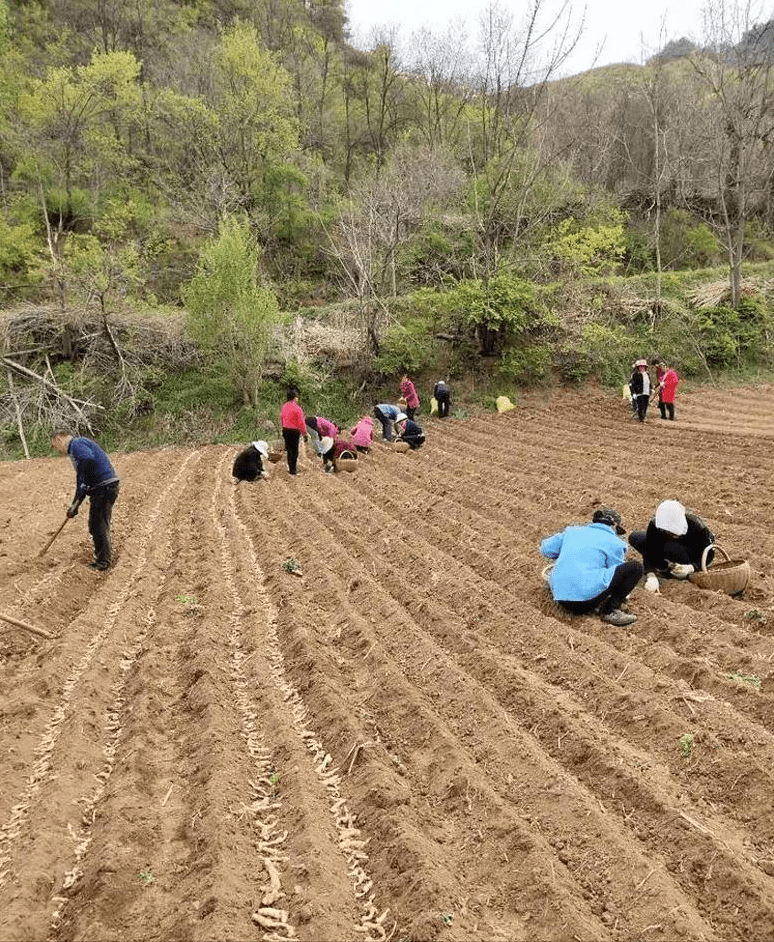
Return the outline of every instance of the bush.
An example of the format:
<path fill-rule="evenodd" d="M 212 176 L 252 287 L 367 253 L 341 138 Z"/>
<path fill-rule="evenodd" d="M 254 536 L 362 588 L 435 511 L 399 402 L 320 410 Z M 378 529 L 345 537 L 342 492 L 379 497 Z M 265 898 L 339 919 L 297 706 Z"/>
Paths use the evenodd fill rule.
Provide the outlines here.
<path fill-rule="evenodd" d="M 545 380 L 549 374 L 552 362 L 552 353 L 550 347 L 537 345 L 531 345 L 520 348 L 507 350 L 501 357 L 496 366 L 496 373 L 504 380 L 521 385 L 539 384 Z"/>

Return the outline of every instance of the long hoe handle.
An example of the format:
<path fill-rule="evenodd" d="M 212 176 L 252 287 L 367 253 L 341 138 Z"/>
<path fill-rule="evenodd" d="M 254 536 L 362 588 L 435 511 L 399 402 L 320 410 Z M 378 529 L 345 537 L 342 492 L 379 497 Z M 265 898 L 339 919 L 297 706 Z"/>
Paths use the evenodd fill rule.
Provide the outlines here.
<path fill-rule="evenodd" d="M 65 526 L 70 518 L 66 516 L 62 523 L 53 535 L 48 542 L 39 553 L 38 556 L 40 558 L 46 553 Z"/>
<path fill-rule="evenodd" d="M 52 639 L 53 635 L 43 629 L 37 627 L 8 615 L 0 613 L 0 620 L 4 621 L 38 636 L 48 639 Z"/>

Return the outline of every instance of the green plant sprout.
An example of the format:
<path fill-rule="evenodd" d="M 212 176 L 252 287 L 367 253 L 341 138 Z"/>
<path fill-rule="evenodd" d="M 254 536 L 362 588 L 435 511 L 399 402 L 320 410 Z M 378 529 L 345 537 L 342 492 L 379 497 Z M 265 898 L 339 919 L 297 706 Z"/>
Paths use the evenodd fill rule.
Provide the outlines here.
<path fill-rule="evenodd" d="M 140 881 L 146 885 L 154 884 L 155 878 L 150 868 L 144 870 L 138 871 L 137 876 Z"/>
<path fill-rule="evenodd" d="M 690 758 L 694 738 L 692 734 L 687 733 L 680 737 L 679 742 L 681 749 L 681 754 L 684 759 Z"/>
<path fill-rule="evenodd" d="M 760 690 L 761 686 L 761 680 L 758 675 L 752 674 L 747 675 L 740 672 L 733 672 L 728 675 L 728 679 L 748 684 L 752 686 L 757 690 Z"/>
<path fill-rule="evenodd" d="M 299 562 L 294 558 L 290 558 L 281 565 L 283 569 L 288 572 L 297 572 L 301 570 L 301 566 Z"/>
<path fill-rule="evenodd" d="M 196 605 L 196 599 L 194 596 L 186 594 L 179 594 L 175 597 L 175 601 L 181 604 L 188 606 Z"/>

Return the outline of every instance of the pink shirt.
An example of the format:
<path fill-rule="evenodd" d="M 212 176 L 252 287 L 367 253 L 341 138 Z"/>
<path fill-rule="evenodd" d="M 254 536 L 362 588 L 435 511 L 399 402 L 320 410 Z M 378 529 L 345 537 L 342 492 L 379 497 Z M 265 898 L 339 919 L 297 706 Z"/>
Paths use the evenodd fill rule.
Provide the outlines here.
<path fill-rule="evenodd" d="M 662 401 L 666 403 L 674 403 L 675 399 L 676 390 L 679 380 L 677 373 L 673 369 L 669 369 L 666 373 L 663 379 L 662 396 Z"/>
<path fill-rule="evenodd" d="M 419 399 L 413 382 L 409 379 L 403 379 L 400 384 L 400 390 L 401 394 L 406 400 L 408 409 L 409 408 L 417 409 L 419 405 Z"/>
<path fill-rule="evenodd" d="M 284 404 L 281 411 L 281 424 L 282 428 L 293 429 L 297 430 L 303 435 L 307 434 L 304 414 L 300 406 L 293 399 Z"/>
<path fill-rule="evenodd" d="M 323 417 L 317 416 L 316 418 L 318 430 L 321 437 L 325 437 L 327 436 L 335 439 L 339 429 L 335 424 Z"/>

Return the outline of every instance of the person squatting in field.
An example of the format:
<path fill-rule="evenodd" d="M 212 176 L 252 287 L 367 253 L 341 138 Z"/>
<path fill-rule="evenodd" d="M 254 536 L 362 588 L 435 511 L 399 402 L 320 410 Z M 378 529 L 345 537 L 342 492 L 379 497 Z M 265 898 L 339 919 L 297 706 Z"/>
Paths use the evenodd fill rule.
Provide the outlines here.
<path fill-rule="evenodd" d="M 715 536 L 699 516 L 690 512 L 677 500 L 665 500 L 659 504 L 645 531 L 632 531 L 629 537 L 629 543 L 642 557 L 646 576 L 644 588 L 655 593 L 659 591 L 658 577 L 684 579 L 694 572 L 701 569 L 705 549 L 715 544 Z M 707 567 L 714 557 L 714 550 L 709 549 L 704 562 Z"/>
<path fill-rule="evenodd" d="M 405 411 L 409 418 L 413 420 L 416 412 L 420 405 L 420 401 L 414 384 L 407 374 L 404 374 L 400 382 L 400 390 L 401 396 L 406 402 Z"/>
<path fill-rule="evenodd" d="M 232 469 L 232 476 L 236 479 L 235 483 L 242 481 L 254 481 L 268 478 L 268 471 L 264 462 L 268 459 L 269 451 L 267 442 L 260 440 L 253 442 L 236 456 Z"/>
<path fill-rule="evenodd" d="M 633 409 L 636 405 L 636 413 L 640 422 L 644 422 L 646 417 L 650 394 L 651 390 L 650 379 L 647 369 L 647 360 L 641 359 L 634 364 L 634 370 L 630 379 L 629 386 L 632 398 Z"/>
<path fill-rule="evenodd" d="M 443 380 L 439 380 L 435 385 L 433 391 L 433 395 L 438 405 L 438 414 L 439 418 L 444 418 L 448 416 L 450 405 L 450 389 L 447 382 Z"/>
<path fill-rule="evenodd" d="M 657 372 L 659 399 L 659 408 L 662 419 L 666 420 L 668 415 L 669 420 L 674 421 L 675 415 L 675 401 L 677 385 L 679 384 L 679 378 L 677 372 L 672 368 L 660 361 Z M 658 376 L 658 370 L 661 370 L 661 377 Z"/>
<path fill-rule="evenodd" d="M 369 416 L 363 416 L 358 422 L 350 431 L 350 444 L 355 447 L 358 452 L 365 453 L 369 452 L 374 439 L 374 420 Z"/>
<path fill-rule="evenodd" d="M 296 475 L 300 438 L 307 440 L 307 428 L 304 414 L 298 403 L 298 391 L 292 388 L 287 391 L 286 401 L 282 409 L 280 418 L 283 438 L 285 443 L 288 472 L 292 475 Z"/>
<path fill-rule="evenodd" d="M 78 513 L 80 505 L 88 495 L 90 504 L 89 508 L 88 529 L 94 543 L 94 558 L 88 567 L 101 571 L 108 570 L 112 564 L 111 522 L 113 505 L 118 497 L 120 482 L 109 458 L 98 444 L 89 438 L 74 437 L 65 431 L 55 431 L 51 440 L 52 447 L 63 456 L 69 455 L 76 473 L 76 487 L 74 496 L 67 510 L 67 518 L 74 518 Z"/>
<path fill-rule="evenodd" d="M 635 561 L 625 562 L 627 545 L 620 537 L 625 531 L 621 524 L 621 514 L 611 508 L 600 508 L 594 512 L 592 521 L 585 525 L 572 525 L 542 541 L 540 551 L 546 557 L 555 561 L 545 577 L 555 601 L 569 612 L 580 615 L 596 612 L 603 622 L 618 626 L 631 625 L 637 620 L 635 615 L 621 610 L 620 606 L 637 584 L 643 573 L 641 564 Z"/>
<path fill-rule="evenodd" d="M 418 449 L 425 441 L 425 436 L 422 427 L 410 419 L 403 413 L 399 413 L 395 421 L 395 427 L 397 435 L 397 440 L 406 442 L 412 450 Z"/>
<path fill-rule="evenodd" d="M 375 416 L 381 424 L 384 440 L 388 442 L 392 442 L 392 426 L 398 415 L 403 414 L 397 405 L 388 403 L 380 403 L 375 406 L 373 411 Z"/>

